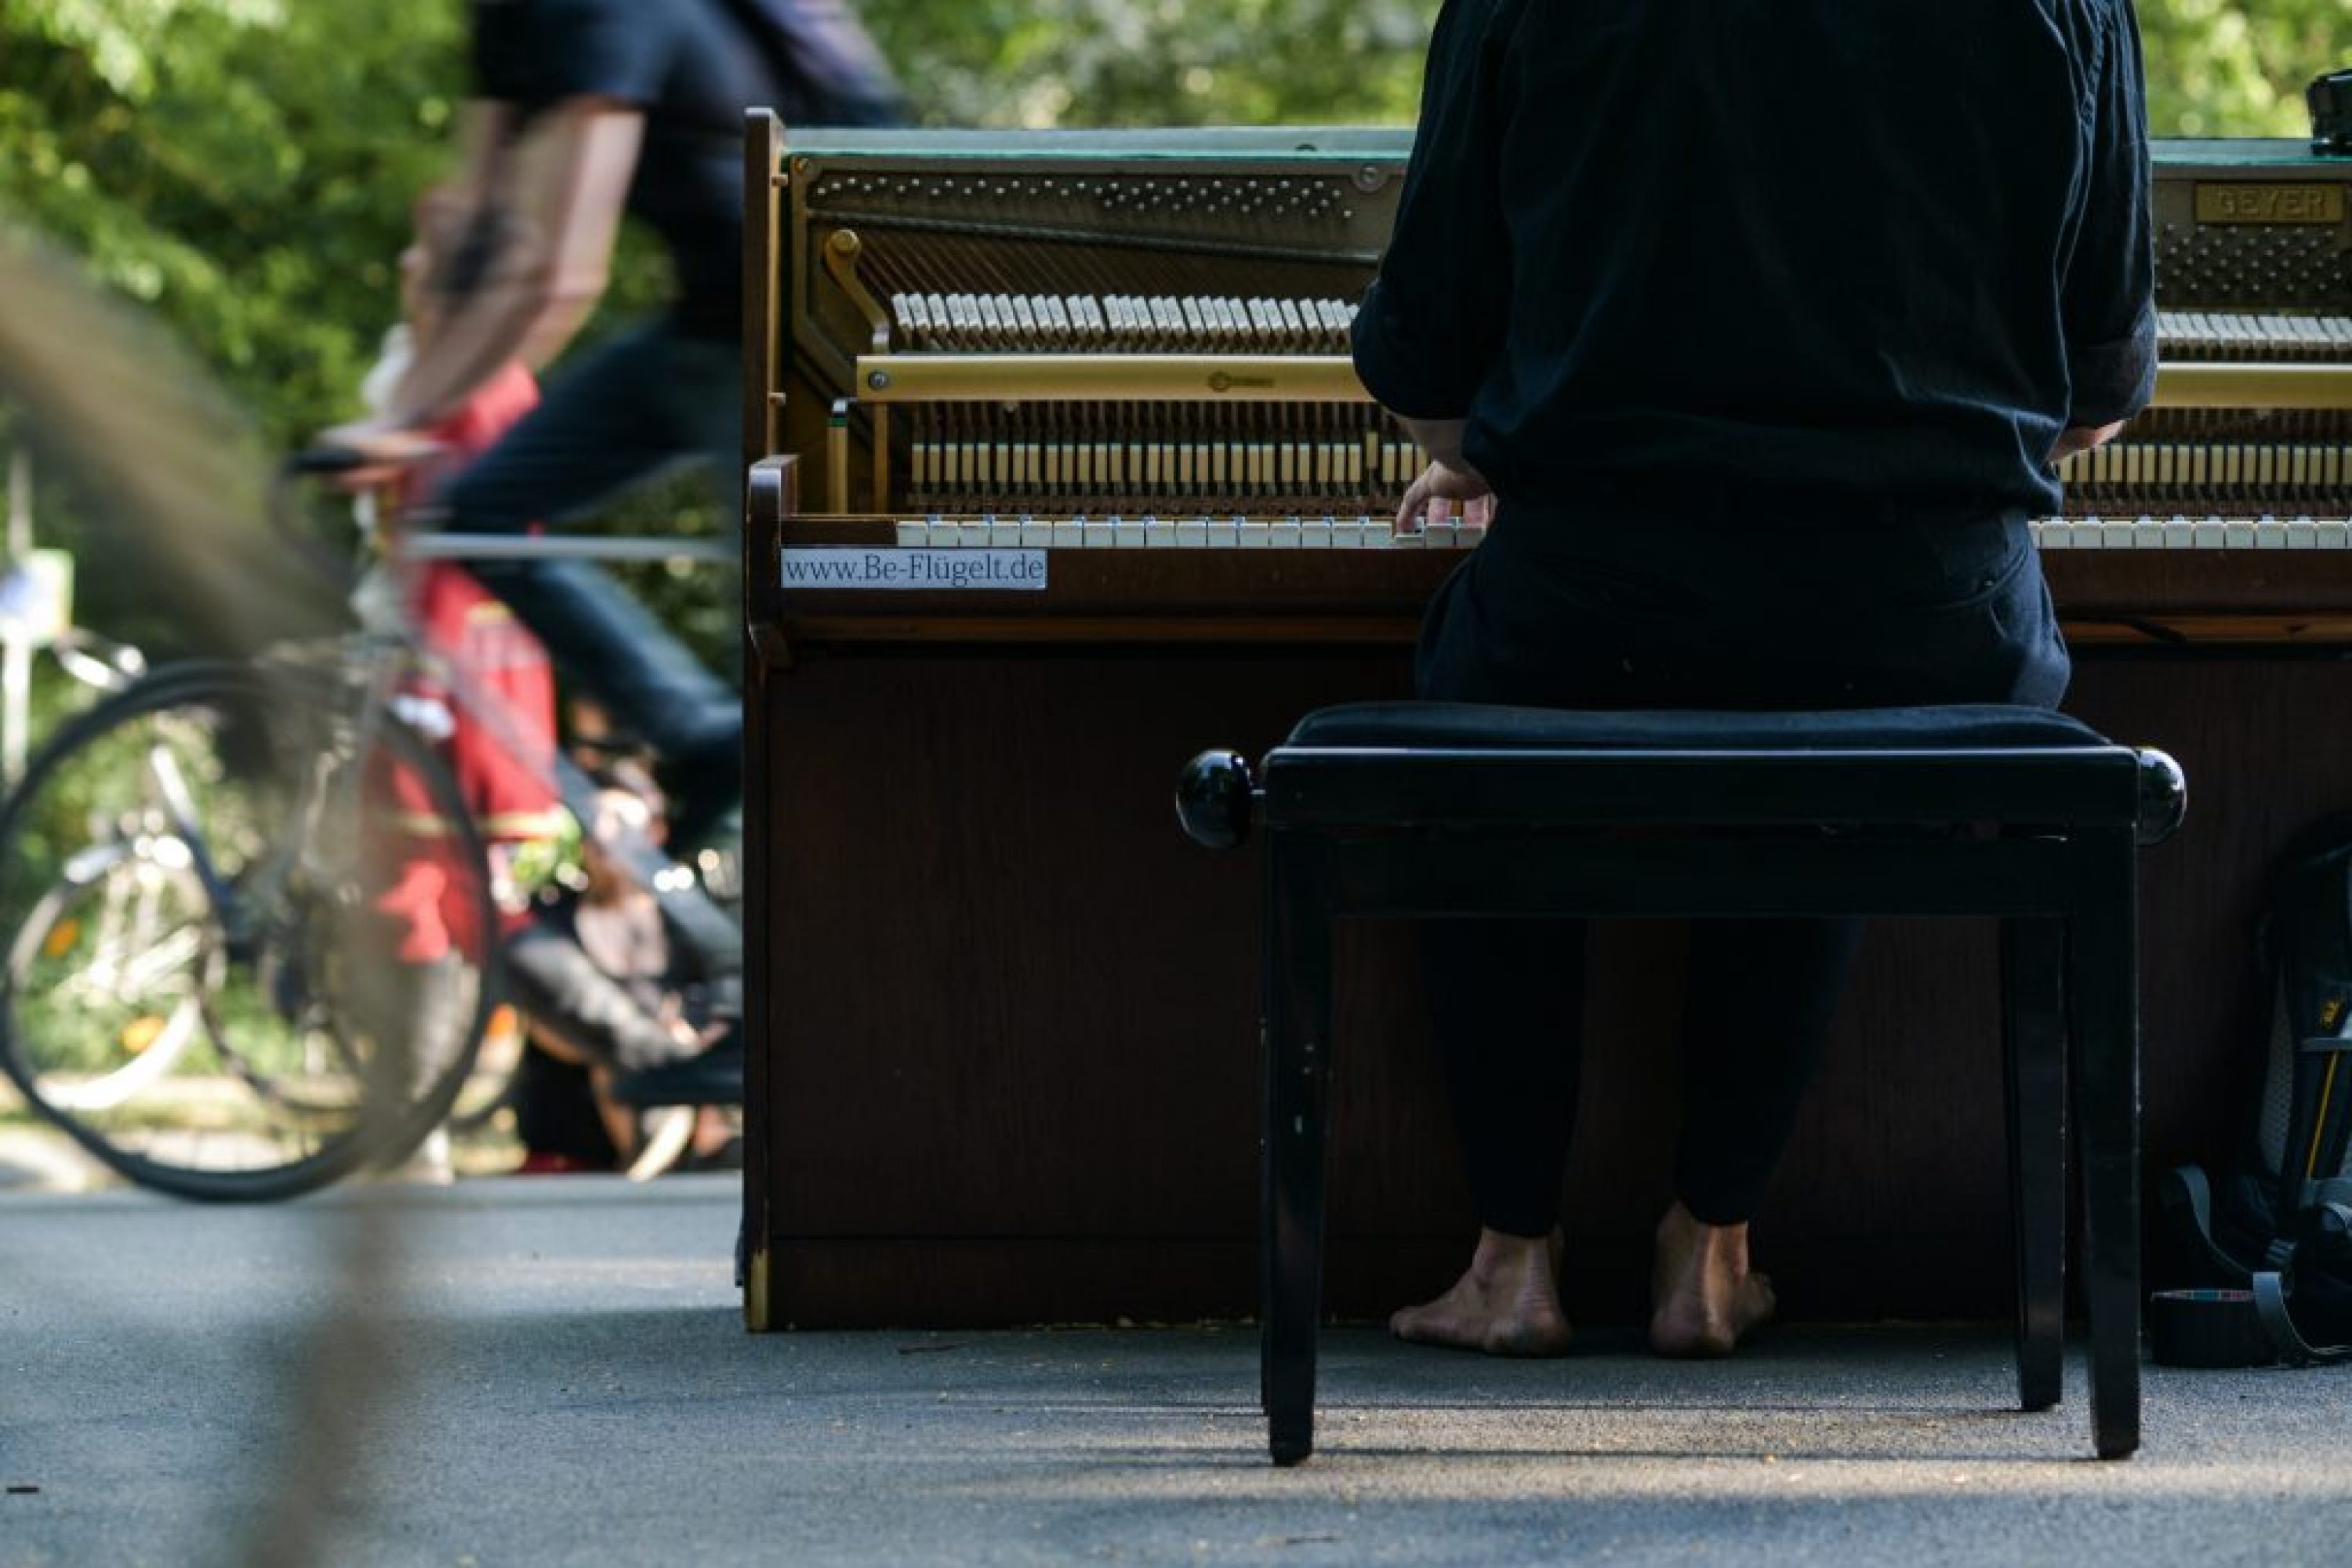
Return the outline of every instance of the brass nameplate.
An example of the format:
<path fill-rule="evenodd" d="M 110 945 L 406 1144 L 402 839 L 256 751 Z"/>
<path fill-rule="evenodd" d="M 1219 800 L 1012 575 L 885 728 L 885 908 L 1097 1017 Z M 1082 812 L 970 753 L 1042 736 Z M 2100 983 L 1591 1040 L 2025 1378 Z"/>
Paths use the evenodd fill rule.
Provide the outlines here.
<path fill-rule="evenodd" d="M 2346 213 L 2345 187 L 2341 184 L 2231 182 L 2198 184 L 2195 188 L 2196 218 L 2200 224 L 2332 225 L 2343 222 Z"/>

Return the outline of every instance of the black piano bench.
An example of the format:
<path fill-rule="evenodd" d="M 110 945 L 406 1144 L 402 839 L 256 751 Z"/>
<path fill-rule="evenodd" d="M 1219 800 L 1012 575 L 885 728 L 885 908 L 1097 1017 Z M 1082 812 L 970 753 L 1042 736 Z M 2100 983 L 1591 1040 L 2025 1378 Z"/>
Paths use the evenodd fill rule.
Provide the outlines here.
<path fill-rule="evenodd" d="M 2133 1453 L 2139 1429 L 2138 1052 L 2136 850 L 2174 831 L 2186 807 L 2181 770 L 2163 753 L 2114 745 L 2078 721 L 2041 710 L 1990 706 L 1817 712 L 1576 711 L 1399 701 L 1332 707 L 1307 715 L 1255 773 L 1234 752 L 1206 752 L 1186 767 L 1178 789 L 1179 817 L 1196 842 L 1228 848 L 1262 829 L 1266 894 L 1261 1392 L 1275 1463 L 1294 1465 L 1310 1454 L 1324 1230 L 1324 1171 L 1331 1056 L 1330 924 L 1337 917 L 1918 915 L 2000 917 L 2012 1218 L 2017 1237 L 2021 1405 L 2039 1411 L 2061 1399 L 2069 1084 L 2082 1198 L 2094 1444 L 2101 1458 Z"/>

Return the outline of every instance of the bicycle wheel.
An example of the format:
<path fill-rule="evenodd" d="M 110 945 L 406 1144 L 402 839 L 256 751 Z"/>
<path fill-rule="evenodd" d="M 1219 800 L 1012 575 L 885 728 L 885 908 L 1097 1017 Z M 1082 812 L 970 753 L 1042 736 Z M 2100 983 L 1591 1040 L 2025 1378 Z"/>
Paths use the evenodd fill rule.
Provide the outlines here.
<path fill-rule="evenodd" d="M 71 721 L 41 752 L 0 815 L 0 932 L 7 933 L 0 990 L 0 1065 L 31 1102 L 99 1160 L 139 1184 L 195 1199 L 262 1201 L 310 1191 L 368 1163 L 404 1156 L 448 1110 L 464 1085 L 499 985 L 498 921 L 485 853 L 447 772 L 423 742 L 384 712 L 367 715 L 320 670 L 194 662 L 160 671 Z"/>

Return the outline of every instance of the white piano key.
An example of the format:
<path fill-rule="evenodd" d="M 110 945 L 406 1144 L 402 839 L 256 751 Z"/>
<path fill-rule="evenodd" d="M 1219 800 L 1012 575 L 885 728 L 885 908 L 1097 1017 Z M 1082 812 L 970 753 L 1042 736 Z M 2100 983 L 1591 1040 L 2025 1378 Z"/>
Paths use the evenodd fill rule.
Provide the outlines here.
<path fill-rule="evenodd" d="M 1443 520 L 1428 519 L 1423 521 L 1423 531 L 1427 549 L 1454 549 L 1460 547 L 1460 529 L 1456 520 L 1449 518 Z"/>
<path fill-rule="evenodd" d="M 2103 526 L 2102 548 L 2109 549 L 2128 549 L 2134 547 L 2136 524 L 2129 520 L 2109 520 Z"/>
<path fill-rule="evenodd" d="M 2227 531 L 2223 522 L 2216 518 L 2196 521 L 2191 526 L 2191 547 L 2200 550 L 2218 550 L 2227 547 Z"/>
<path fill-rule="evenodd" d="M 2284 549 L 2286 543 L 2286 525 L 2273 519 L 2265 518 L 2255 523 L 2255 548 L 2260 549 Z"/>
<path fill-rule="evenodd" d="M 1146 547 L 1146 529 L 1143 521 L 1115 518 L 1111 520 L 1114 547 L 1123 549 Z"/>
<path fill-rule="evenodd" d="M 1080 519 L 1079 525 L 1083 548 L 1098 549 L 1114 548 L 1117 543 L 1115 524 L 1108 520 Z"/>
<path fill-rule="evenodd" d="M 1054 542 L 1055 524 L 1051 521 L 1024 518 L 1019 530 L 1019 542 L 1023 548 L 1038 549 L 1050 548 Z"/>
<path fill-rule="evenodd" d="M 2255 524 L 2251 521 L 2231 519 L 2223 521 L 2225 549 L 2254 549 L 2256 542 Z"/>
<path fill-rule="evenodd" d="M 958 528 L 958 544 L 969 548 L 983 548 L 989 545 L 993 523 L 993 519 L 963 521 Z M 935 530 L 935 545 L 937 541 Z"/>
<path fill-rule="evenodd" d="M 1175 522 L 1152 517 L 1145 519 L 1142 525 L 1146 548 L 1173 548 L 1177 542 L 1177 526 Z"/>
<path fill-rule="evenodd" d="M 2341 550 L 2352 547 L 2352 526 L 2343 520 L 2318 520 L 2315 525 L 2315 548 L 2326 550 Z"/>
<path fill-rule="evenodd" d="M 1329 525 L 1332 548 L 1358 549 L 1363 547 L 1365 529 L 1361 519 L 1332 519 Z"/>
<path fill-rule="evenodd" d="M 1209 524 L 1206 520 L 1181 520 L 1176 524 L 1176 544 L 1181 548 L 1205 548 L 1208 543 Z"/>
<path fill-rule="evenodd" d="M 1012 335 L 1012 322 L 1009 302 L 995 294 L 983 294 L 977 297 L 976 302 L 982 329 L 992 344 L 1005 345 Z"/>
<path fill-rule="evenodd" d="M 2047 519 L 2034 519 L 2029 522 L 2030 537 L 2036 547 L 2042 549 L 2060 547 L 2054 542 L 2063 536 L 2063 524 L 2057 524 Z"/>
<path fill-rule="evenodd" d="M 1299 547 L 1307 549 L 1329 549 L 1333 544 L 1331 519 L 1302 519 L 1299 523 Z"/>
<path fill-rule="evenodd" d="M 1019 519 L 992 521 L 989 530 L 988 544 L 996 548 L 1019 548 L 1023 542 L 1023 523 Z"/>
<path fill-rule="evenodd" d="M 1233 548 L 1237 547 L 1240 524 L 1236 519 L 1215 520 L 1212 519 L 1205 525 L 1207 547 L 1217 549 Z"/>
<path fill-rule="evenodd" d="M 1052 525 L 1052 547 L 1066 549 L 1084 548 L 1086 542 L 1084 523 L 1077 520 L 1058 520 Z"/>
<path fill-rule="evenodd" d="M 2134 525 L 2133 537 L 2134 547 L 2139 549 L 2160 549 L 2165 547 L 2166 520 L 2144 516 Z"/>
<path fill-rule="evenodd" d="M 2289 520 L 2284 525 L 2286 548 L 2307 550 L 2316 548 L 2316 529 L 2310 519 Z"/>
<path fill-rule="evenodd" d="M 2163 547 L 2175 550 L 2192 548 L 2194 540 L 2194 526 L 2186 519 L 2174 518 L 2166 521 L 2160 530 Z"/>
<path fill-rule="evenodd" d="M 929 537 L 929 524 L 924 521 L 901 520 L 896 523 L 897 544 L 900 549 L 927 547 Z"/>
<path fill-rule="evenodd" d="M 1269 548 L 1272 542 L 1272 528 L 1264 521 L 1244 519 L 1236 523 L 1237 544 L 1239 548 L 1253 549 Z"/>
<path fill-rule="evenodd" d="M 1483 542 L 1487 529 L 1484 523 L 1465 522 L 1461 523 L 1459 530 L 1459 542 L 1461 548 L 1468 549 L 1476 547 Z"/>
<path fill-rule="evenodd" d="M 1276 549 L 1296 549 L 1300 547 L 1300 523 L 1296 518 L 1274 521 L 1270 525 L 1270 546 Z"/>

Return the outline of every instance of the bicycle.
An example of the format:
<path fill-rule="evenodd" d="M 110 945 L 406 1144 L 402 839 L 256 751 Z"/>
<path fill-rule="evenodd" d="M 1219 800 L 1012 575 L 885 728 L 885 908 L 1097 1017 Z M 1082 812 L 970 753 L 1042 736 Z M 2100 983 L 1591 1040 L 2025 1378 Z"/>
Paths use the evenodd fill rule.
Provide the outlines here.
<path fill-rule="evenodd" d="M 416 628 L 379 610 L 342 637 L 280 646 L 253 662 L 196 660 L 159 668 L 70 721 L 44 745 L 0 813 L 0 931 L 10 931 L 0 973 L 0 1067 L 37 1110 L 101 1163 L 138 1184 L 197 1200 L 269 1200 L 312 1191 L 365 1166 L 397 1163 L 447 1118 L 470 1079 L 501 987 L 499 877 L 457 784 L 417 723 L 431 717 L 403 688 L 425 653 Z M 622 856 L 716 946 L 740 952 L 740 927 L 703 893 L 693 873 L 639 844 Z M 672 542 L 434 540 L 384 551 L 390 567 L 431 558 L 530 549 L 583 554 L 694 554 Z M 595 786 L 560 753 L 546 759 L 576 816 Z M 496 721 L 496 702 L 448 668 L 438 672 L 468 713 Z M 271 505 L 281 520 L 299 478 L 333 464 L 316 456 L 289 467 Z M 315 540 L 286 531 L 316 557 Z"/>
<path fill-rule="evenodd" d="M 491 879 L 481 841 L 436 756 L 399 710 L 399 677 L 418 657 L 414 630 L 382 617 L 352 627 L 350 571 L 306 530 L 284 529 L 291 476 L 264 495 L 248 432 L 214 384 L 139 312 L 119 309 L 89 288 L 74 264 L 26 234 L 0 226 L 0 394 L 66 473 L 157 552 L 194 626 L 262 657 L 164 667 L 69 721 L 40 750 L 0 812 L 0 1068 L 38 1111 L 107 1165 L 140 1183 L 195 1198 L 285 1197 L 405 1153 L 460 1089 L 499 990 Z M 697 949 L 740 978 L 740 925 L 696 875 L 645 844 L 619 844 L 613 858 L 653 888 Z M 407 539 L 411 559 L 523 551 L 645 559 L 732 554 L 665 541 Z M 408 902 L 408 935 L 429 912 L 446 948 L 400 954 L 382 899 L 404 866 L 436 886 Z M 593 787 L 558 753 L 557 784 L 576 816 Z M 250 524 L 263 514 L 282 527 L 265 539 Z"/>

